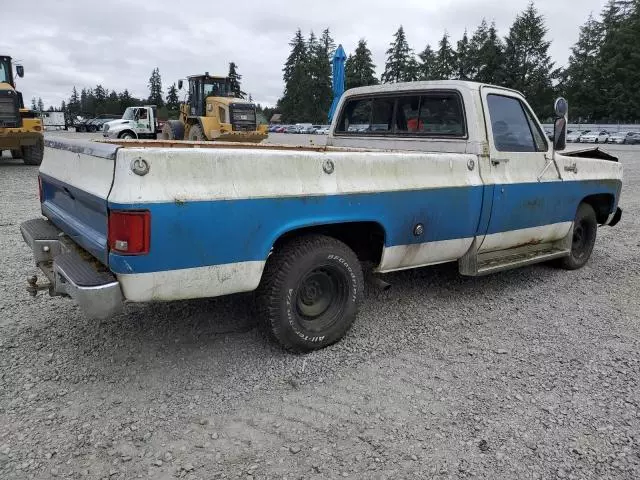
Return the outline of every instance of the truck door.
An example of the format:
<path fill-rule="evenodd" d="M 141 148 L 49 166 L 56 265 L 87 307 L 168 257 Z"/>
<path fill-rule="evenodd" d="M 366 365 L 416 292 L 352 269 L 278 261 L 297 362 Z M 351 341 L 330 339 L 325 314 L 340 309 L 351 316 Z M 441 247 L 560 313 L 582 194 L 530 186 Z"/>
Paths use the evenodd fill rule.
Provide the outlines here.
<path fill-rule="evenodd" d="M 558 240 L 566 236 L 571 226 L 571 221 L 565 218 L 563 206 L 562 181 L 554 164 L 548 166 L 547 162 L 551 155 L 550 144 L 532 111 L 521 95 L 511 91 L 497 88 L 483 87 L 481 93 L 490 153 L 490 172 L 485 178 L 486 183 L 494 185 L 491 213 L 486 234 L 479 248 L 480 252 L 497 251 L 529 244 L 534 244 Z"/>
<path fill-rule="evenodd" d="M 136 134 L 141 135 L 146 134 L 150 132 L 150 120 L 151 120 L 148 108 L 139 108 L 137 111 Z"/>

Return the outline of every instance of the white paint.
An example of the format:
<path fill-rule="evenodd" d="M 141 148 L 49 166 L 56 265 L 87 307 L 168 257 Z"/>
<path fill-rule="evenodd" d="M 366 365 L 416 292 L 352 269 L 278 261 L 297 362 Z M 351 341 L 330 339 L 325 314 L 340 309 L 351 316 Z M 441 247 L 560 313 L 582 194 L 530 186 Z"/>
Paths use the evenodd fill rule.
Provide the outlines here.
<path fill-rule="evenodd" d="M 457 260 L 467 252 L 473 242 L 473 238 L 462 238 L 450 240 L 429 242 L 420 244 L 385 247 L 380 265 L 377 270 L 381 272 L 386 272 L 437 264 Z"/>
<path fill-rule="evenodd" d="M 468 171 L 467 162 L 478 157 L 468 154 L 435 154 L 411 152 L 371 151 L 367 152 L 347 151 L 311 151 L 219 148 L 211 149 L 171 148 L 128 148 L 118 150 L 113 192 L 108 200 L 117 203 L 192 201 L 207 201 L 236 199 L 313 196 L 398 191 L 434 188 L 481 185 L 478 169 Z M 144 176 L 133 175 L 130 167 L 132 160 L 142 157 L 150 164 L 150 172 Z M 323 164 L 328 158 L 334 163 L 335 168 L 332 174 L 323 172 Z"/>
<path fill-rule="evenodd" d="M 124 296 L 127 300 L 135 302 L 162 301 L 213 297 L 255 290 L 259 284 L 265 264 L 263 260 L 220 265 L 138 274 L 121 274 L 116 276 L 121 284 Z"/>
<path fill-rule="evenodd" d="M 45 147 L 43 161 L 40 167 L 40 172 L 103 199 L 107 198 L 112 185 L 114 166 L 114 160 L 49 147 Z"/>
<path fill-rule="evenodd" d="M 483 252 L 495 251 L 522 245 L 529 243 L 544 243 L 556 241 L 562 239 L 568 234 L 573 222 L 563 222 L 553 224 L 504 232 L 494 234 L 486 235 L 479 250 Z"/>

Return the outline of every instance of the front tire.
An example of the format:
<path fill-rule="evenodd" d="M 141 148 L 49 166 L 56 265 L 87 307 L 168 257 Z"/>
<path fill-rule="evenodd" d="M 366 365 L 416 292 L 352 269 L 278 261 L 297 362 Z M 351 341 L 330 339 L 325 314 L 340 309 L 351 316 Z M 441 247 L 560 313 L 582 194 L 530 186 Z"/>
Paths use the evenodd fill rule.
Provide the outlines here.
<path fill-rule="evenodd" d="M 582 202 L 579 206 L 574 222 L 572 246 L 570 255 L 559 260 L 558 265 L 562 268 L 569 270 L 576 270 L 582 268 L 588 261 L 592 253 L 596 239 L 598 226 L 595 212 L 592 206 Z"/>
<path fill-rule="evenodd" d="M 15 150 L 10 150 L 11 155 L 13 159 L 22 159 L 22 153 L 21 149 L 13 149 Z M 1 150 L 0 152 L 0 157 L 1 155 Z"/>
<path fill-rule="evenodd" d="M 164 125 L 161 134 L 161 139 L 166 140 L 184 140 L 184 124 L 177 120 L 168 120 Z"/>
<path fill-rule="evenodd" d="M 276 250 L 268 259 L 257 296 L 257 303 L 260 313 L 262 326 L 268 334 L 289 351 L 306 352 L 326 347 L 338 341 L 347 333 L 356 317 L 364 293 L 364 283 L 361 265 L 356 255 L 348 246 L 336 239 L 321 235 L 307 235 L 292 240 Z"/>
<path fill-rule="evenodd" d="M 136 138 L 134 134 L 132 132 L 126 131 L 122 133 L 119 136 L 120 139 L 126 139 L 124 140 L 134 139 Z"/>
<path fill-rule="evenodd" d="M 188 139 L 190 141 L 205 141 L 206 139 L 205 137 L 201 126 L 196 124 L 197 125 L 192 125 L 190 129 L 189 128 Z"/>
<path fill-rule="evenodd" d="M 42 162 L 44 150 L 44 143 L 42 138 L 39 138 L 35 145 L 24 146 L 21 148 L 22 154 L 22 158 L 25 165 L 39 166 Z"/>

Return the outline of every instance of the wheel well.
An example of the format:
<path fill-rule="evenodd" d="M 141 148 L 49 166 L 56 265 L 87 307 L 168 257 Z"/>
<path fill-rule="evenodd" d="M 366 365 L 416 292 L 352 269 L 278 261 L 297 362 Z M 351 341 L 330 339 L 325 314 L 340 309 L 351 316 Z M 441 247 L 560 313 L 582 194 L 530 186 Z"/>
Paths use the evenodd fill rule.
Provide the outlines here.
<path fill-rule="evenodd" d="M 348 222 L 344 223 L 319 225 L 301 228 L 287 232 L 277 239 L 273 246 L 276 249 L 283 244 L 296 237 L 312 233 L 326 235 L 337 239 L 343 242 L 353 250 L 361 261 L 371 262 L 377 265 L 380 263 L 385 240 L 385 235 L 384 228 L 379 224 L 375 222 Z"/>
<path fill-rule="evenodd" d="M 586 203 L 590 205 L 594 210 L 596 214 L 597 222 L 602 225 L 607 219 L 613 209 L 614 197 L 612 194 L 596 194 L 585 197 L 582 201 L 582 203 Z"/>

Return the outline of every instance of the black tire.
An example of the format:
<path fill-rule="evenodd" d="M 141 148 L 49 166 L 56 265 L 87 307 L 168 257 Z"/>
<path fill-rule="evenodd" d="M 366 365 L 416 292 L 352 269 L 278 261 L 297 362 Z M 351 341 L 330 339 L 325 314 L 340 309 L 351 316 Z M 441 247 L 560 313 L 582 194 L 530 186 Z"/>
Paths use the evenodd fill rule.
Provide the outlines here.
<path fill-rule="evenodd" d="M 193 124 L 189 130 L 188 137 L 189 142 L 190 141 L 205 141 L 206 139 L 203 130 L 201 126 L 197 124 L 194 125 Z"/>
<path fill-rule="evenodd" d="M 133 132 L 129 131 L 125 131 L 121 133 L 120 133 L 118 138 L 123 139 L 135 139 L 137 138 Z"/>
<path fill-rule="evenodd" d="M 14 150 L 10 150 L 11 155 L 13 159 L 22 159 L 22 153 L 21 149 L 16 149 Z M 1 155 L 1 150 L 0 153 Z"/>
<path fill-rule="evenodd" d="M 581 203 L 578 208 L 574 223 L 573 232 L 573 240 L 570 256 L 559 259 L 558 264 L 561 268 L 569 270 L 576 270 L 582 268 L 588 261 L 592 253 L 596 239 L 598 226 L 595 212 L 592 206 L 585 203 Z"/>
<path fill-rule="evenodd" d="M 161 134 L 161 139 L 166 140 L 184 140 L 184 124 L 177 120 L 168 120 L 164 125 Z"/>
<path fill-rule="evenodd" d="M 35 145 L 25 146 L 21 147 L 22 153 L 22 157 L 24 164 L 29 165 L 37 166 L 41 164 L 43 159 L 44 147 L 43 139 L 39 138 Z"/>
<path fill-rule="evenodd" d="M 348 246 L 336 239 L 321 235 L 308 235 L 294 239 L 280 247 L 269 257 L 256 298 L 261 320 L 260 324 L 267 334 L 287 349 L 296 352 L 308 352 L 326 347 L 338 341 L 347 333 L 356 317 L 364 292 L 364 283 L 361 265 L 356 255 Z"/>

